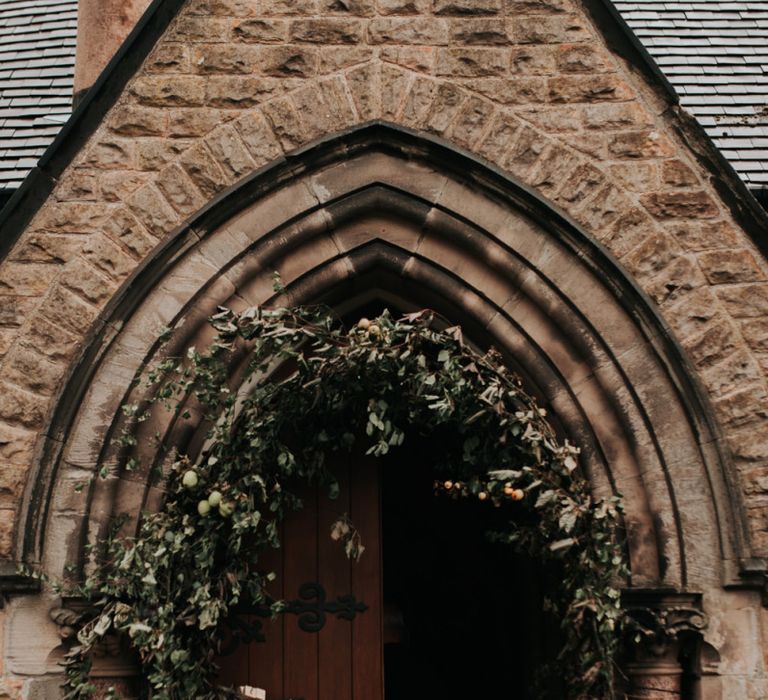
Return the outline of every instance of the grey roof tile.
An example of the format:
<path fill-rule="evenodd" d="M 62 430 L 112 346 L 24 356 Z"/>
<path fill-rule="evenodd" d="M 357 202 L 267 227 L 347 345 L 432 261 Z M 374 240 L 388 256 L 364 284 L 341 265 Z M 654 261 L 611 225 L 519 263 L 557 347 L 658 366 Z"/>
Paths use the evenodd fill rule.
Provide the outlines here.
<path fill-rule="evenodd" d="M 0 189 L 18 186 L 56 135 L 71 111 L 71 106 L 76 34 L 77 0 L 0 0 Z"/>
<path fill-rule="evenodd" d="M 643 0 L 639 2 L 613 0 L 616 7 L 679 93 L 681 102 L 701 123 L 748 185 L 758 187 L 768 186 L 768 2 L 719 2 L 715 0 Z"/>

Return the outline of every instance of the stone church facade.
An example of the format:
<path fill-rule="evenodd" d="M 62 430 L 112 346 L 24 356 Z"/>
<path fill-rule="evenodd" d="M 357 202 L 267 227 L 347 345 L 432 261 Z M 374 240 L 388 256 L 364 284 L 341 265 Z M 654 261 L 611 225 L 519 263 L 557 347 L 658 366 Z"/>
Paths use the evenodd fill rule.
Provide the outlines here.
<path fill-rule="evenodd" d="M 768 617 L 763 606 L 768 556 L 768 218 L 702 130 L 684 110 L 606 1 L 596 0 L 167 0 L 153 3 L 47 155 L 4 211 L 0 231 L 0 581 L 1 697 L 57 698 L 68 604 L 16 571 L 24 563 L 63 578 L 85 565 L 84 544 L 97 541 L 114 516 L 157 507 L 162 495 L 143 470 L 127 471 L 113 440 L 124 423 L 120 405 L 136 396 L 133 375 L 156 357 L 158 333 L 168 327 L 178 349 L 207 342 L 206 319 L 220 304 L 240 308 L 273 302 L 272 272 L 280 272 L 288 303 L 325 302 L 346 315 L 376 300 L 406 311 L 429 305 L 457 323 L 481 346 L 495 345 L 554 416 L 561 433 L 582 448 L 582 465 L 598 494 L 623 493 L 631 573 L 624 604 L 650 610 L 659 627 L 654 650 L 639 649 L 626 666 L 639 697 L 768 698 Z M 164 415 L 150 426 L 167 444 L 194 444 L 190 430 Z M 135 672 L 116 655 L 98 661 L 95 674 L 111 680 Z M 157 449 L 147 435 L 139 434 L 142 463 L 151 465 Z"/>

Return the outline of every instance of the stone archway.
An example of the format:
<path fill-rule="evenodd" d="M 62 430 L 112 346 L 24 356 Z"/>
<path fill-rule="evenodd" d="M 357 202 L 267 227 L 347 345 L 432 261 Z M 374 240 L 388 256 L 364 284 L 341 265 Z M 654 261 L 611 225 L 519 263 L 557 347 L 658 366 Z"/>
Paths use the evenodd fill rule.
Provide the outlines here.
<path fill-rule="evenodd" d="M 113 516 L 156 507 L 163 495 L 145 471 L 126 471 L 113 441 L 124 425 L 120 405 L 137 399 L 133 377 L 157 355 L 159 328 L 170 327 L 175 349 L 206 342 L 207 317 L 218 307 L 326 301 L 342 314 L 375 298 L 407 308 L 431 306 L 463 326 L 478 345 L 496 345 L 551 411 L 563 435 L 582 447 L 585 466 L 597 494 L 622 493 L 626 501 L 632 589 L 704 592 L 718 598 L 724 584 L 738 583 L 747 540 L 739 499 L 729 484 L 730 471 L 714 421 L 677 345 L 645 297 L 599 244 L 538 196 L 494 170 L 436 140 L 382 124 L 372 124 L 306 148 L 256 174 L 210 204 L 151 255 L 107 308 L 71 377 L 40 450 L 39 473 L 29 480 L 19 544 L 23 557 L 57 575 L 73 564 L 83 566 L 83 544 L 96 541 Z M 144 465 L 158 466 L 151 435 L 195 453 L 203 431 L 176 424 L 172 416 L 156 413 L 138 436 Z M 272 292 L 272 271 L 279 270 L 287 290 L 279 299 Z M 91 480 L 104 467 L 108 478 Z"/>

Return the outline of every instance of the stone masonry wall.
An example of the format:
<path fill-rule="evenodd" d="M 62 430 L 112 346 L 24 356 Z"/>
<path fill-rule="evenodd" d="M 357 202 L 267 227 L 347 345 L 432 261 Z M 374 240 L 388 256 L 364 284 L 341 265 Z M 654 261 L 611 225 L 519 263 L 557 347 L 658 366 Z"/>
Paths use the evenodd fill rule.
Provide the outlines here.
<path fill-rule="evenodd" d="M 438 135 L 493 162 L 556 203 L 608 247 L 656 303 L 689 354 L 710 396 L 731 445 L 748 505 L 756 550 L 768 556 L 768 269 L 744 233 L 733 222 L 702 170 L 676 137 L 651 89 L 606 49 L 578 0 L 190 0 L 107 118 L 70 167 L 0 269 L 0 557 L 11 557 L 15 512 L 39 432 L 45 426 L 53 398 L 88 329 L 108 300 L 154 245 L 215 194 L 276 157 L 321 136 L 373 119 L 383 119 Z"/>

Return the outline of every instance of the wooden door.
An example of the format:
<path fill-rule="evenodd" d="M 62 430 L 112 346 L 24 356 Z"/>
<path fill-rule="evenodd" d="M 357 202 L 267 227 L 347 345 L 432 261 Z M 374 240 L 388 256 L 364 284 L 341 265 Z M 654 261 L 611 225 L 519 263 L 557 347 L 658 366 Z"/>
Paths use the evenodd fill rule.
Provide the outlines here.
<path fill-rule="evenodd" d="M 381 523 L 379 466 L 374 458 L 340 457 L 337 469 L 341 489 L 338 499 L 331 500 L 322 489 L 307 489 L 303 494 L 305 507 L 284 520 L 280 549 L 267 554 L 264 568 L 274 571 L 277 577 L 270 592 L 273 598 L 298 603 L 296 612 L 285 612 L 274 621 L 246 614 L 244 623 L 262 623 L 265 641 L 242 644 L 231 654 L 221 659 L 221 681 L 226 684 L 264 689 L 267 700 L 383 700 Z M 354 563 L 346 557 L 341 543 L 330 538 L 332 523 L 347 512 L 361 535 L 365 550 L 360 560 Z M 354 616 L 350 621 L 352 600 L 366 610 L 354 610 Z M 325 597 L 325 610 L 312 612 Z M 346 601 L 339 611 L 339 601 Z"/>

